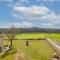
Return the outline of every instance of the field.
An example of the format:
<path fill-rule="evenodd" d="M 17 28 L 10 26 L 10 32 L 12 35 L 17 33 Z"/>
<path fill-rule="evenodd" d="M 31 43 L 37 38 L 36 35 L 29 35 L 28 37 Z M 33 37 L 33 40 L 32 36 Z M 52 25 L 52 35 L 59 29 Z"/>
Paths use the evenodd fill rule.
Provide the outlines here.
<path fill-rule="evenodd" d="M 31 34 L 26 33 L 24 34 L 19 34 L 18 33 L 17 38 L 49 38 L 53 40 L 53 41 L 60 42 L 60 34 L 56 34 L 50 33 L 51 34 L 47 33 L 29 33 Z"/>
<path fill-rule="evenodd" d="M 28 38 L 26 39 L 31 38 L 49 38 L 53 40 L 53 41 L 60 42 L 60 34 L 47 33 L 21 33 L 23 34 L 18 34 L 16 37 L 16 38 L 21 39 Z"/>
<path fill-rule="evenodd" d="M 0 58 L 0 60 L 16 60 L 14 59 L 18 56 L 16 55 L 22 55 L 22 58 L 17 59 L 20 60 L 49 60 L 53 55 L 55 51 L 54 52 L 53 48 L 48 45 L 46 41 L 40 40 L 41 41 L 35 40 L 30 41 L 29 39 L 29 46 L 26 46 L 26 41 L 24 40 L 13 40 L 13 45 L 18 51 L 14 54 L 10 54 L 4 57 L 5 58 Z M 49 34 L 45 33 L 47 34 L 41 33 L 32 33 L 30 34 L 19 34 L 15 37 L 18 38 L 45 38 L 49 37 L 50 38 L 54 40 L 52 41 L 59 42 L 60 42 L 59 38 L 60 40 L 60 34 Z M 10 41 L 6 40 L 4 41 L 4 45 L 9 44 L 9 42 Z"/>

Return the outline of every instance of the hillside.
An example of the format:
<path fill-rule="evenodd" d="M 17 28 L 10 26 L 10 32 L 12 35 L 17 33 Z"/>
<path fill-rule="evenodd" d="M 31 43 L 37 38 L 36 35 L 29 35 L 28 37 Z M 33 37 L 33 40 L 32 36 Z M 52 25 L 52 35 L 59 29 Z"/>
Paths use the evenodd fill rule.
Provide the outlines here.
<path fill-rule="evenodd" d="M 45 28 L 41 28 L 33 27 L 31 28 L 16 28 L 18 34 L 19 33 L 21 32 L 28 33 L 34 32 L 39 33 L 39 32 L 42 33 L 40 32 L 47 33 L 60 33 L 60 29 L 55 29 Z M 0 32 L 1 31 L 5 33 L 10 29 L 8 28 L 0 28 Z"/>

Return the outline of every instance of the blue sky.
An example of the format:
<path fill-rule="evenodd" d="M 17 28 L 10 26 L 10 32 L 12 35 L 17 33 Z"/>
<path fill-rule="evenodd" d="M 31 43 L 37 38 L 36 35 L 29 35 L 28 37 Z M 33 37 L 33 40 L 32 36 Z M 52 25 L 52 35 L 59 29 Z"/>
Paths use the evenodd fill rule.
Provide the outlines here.
<path fill-rule="evenodd" d="M 23 27 L 24 29 L 24 27 L 28 28 L 32 27 L 47 28 L 59 28 L 60 30 L 60 0 L 0 0 L 0 28 L 10 27 L 12 25 L 16 25 L 14 26 L 18 28 L 19 27 Z"/>

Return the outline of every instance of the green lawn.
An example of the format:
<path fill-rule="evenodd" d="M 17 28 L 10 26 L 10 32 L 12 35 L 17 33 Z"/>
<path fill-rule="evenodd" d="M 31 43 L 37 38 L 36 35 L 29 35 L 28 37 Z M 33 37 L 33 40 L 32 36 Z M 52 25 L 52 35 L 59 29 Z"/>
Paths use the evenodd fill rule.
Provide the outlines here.
<path fill-rule="evenodd" d="M 17 38 L 51 38 L 53 41 L 60 42 L 60 34 L 54 34 L 42 33 L 24 33 L 26 34 L 22 33 L 24 34 L 19 34 L 18 33 Z"/>
<path fill-rule="evenodd" d="M 19 34 L 18 33 L 17 38 L 40 38 L 41 37 L 42 38 L 47 36 L 47 34 L 41 33 L 24 33 L 26 34 L 22 33 L 24 34 Z"/>
<path fill-rule="evenodd" d="M 48 60 L 51 56 L 52 58 L 52 56 L 54 52 L 55 51 L 51 48 L 53 47 L 51 47 L 44 41 L 36 41 L 38 40 L 33 41 L 29 41 L 30 45 L 31 46 L 25 46 L 25 41 L 23 40 L 15 40 L 17 41 L 13 41 L 14 48 L 15 47 L 18 49 L 20 49 L 18 50 L 25 54 L 25 59 L 23 60 L 29 60 L 27 59 L 32 60 Z M 0 60 L 13 60 L 14 58 L 14 54 L 11 54 L 7 56 L 2 59 L 1 57 Z M 5 40 L 5 42 L 6 42 L 6 41 Z"/>
<path fill-rule="evenodd" d="M 30 46 L 25 46 L 25 42 L 27 41 L 21 40 L 13 40 L 13 46 L 17 49 L 19 50 L 19 54 L 24 53 L 24 59 L 23 60 L 49 60 L 50 57 L 52 57 L 54 52 L 55 52 L 52 47 L 49 46 L 46 41 L 39 41 L 37 40 L 33 41 L 29 41 Z M 27 34 L 19 34 L 15 37 L 18 38 L 47 38 L 47 37 L 51 38 L 55 41 L 60 42 L 60 34 L 49 34 L 45 33 L 47 34 L 41 33 L 33 33 L 29 34 L 25 33 Z M 10 54 L 4 57 L 5 58 L 0 58 L 0 60 L 14 60 L 15 56 L 14 55 L 16 54 Z M 4 41 L 4 45 L 8 44 L 10 42 L 6 40 Z M 23 59 L 19 59 L 21 60 Z"/>
<path fill-rule="evenodd" d="M 25 42 L 26 41 L 21 41 L 21 45 L 19 44 L 17 44 L 18 47 L 16 47 L 22 50 L 28 54 L 33 60 L 48 60 L 49 58 L 50 57 L 51 57 L 54 52 L 50 46 L 44 41 L 30 41 L 30 43 L 31 45 L 27 47 L 25 46 Z M 20 45 L 22 47 L 19 47 Z M 24 44 L 22 43 L 24 42 Z M 18 40 L 18 42 L 19 42 L 19 41 Z M 46 51 L 47 51 L 47 52 L 46 53 Z M 49 54 L 48 55 L 48 53 L 49 53 Z"/>

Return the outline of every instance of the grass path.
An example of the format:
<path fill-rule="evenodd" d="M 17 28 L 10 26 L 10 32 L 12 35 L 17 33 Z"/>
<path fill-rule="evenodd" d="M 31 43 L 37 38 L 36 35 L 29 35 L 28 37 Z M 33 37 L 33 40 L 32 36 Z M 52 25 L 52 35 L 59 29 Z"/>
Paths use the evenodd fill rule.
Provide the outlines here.
<path fill-rule="evenodd" d="M 29 56 L 27 56 L 27 54 L 23 52 L 18 49 L 17 48 L 17 52 L 18 53 L 14 54 L 14 60 L 26 60 L 26 58 L 30 60 L 34 60 Z"/>
<path fill-rule="evenodd" d="M 18 50 L 16 51 L 18 51 L 14 56 L 14 60 L 23 60 L 25 55 L 25 54 L 21 52 Z"/>

